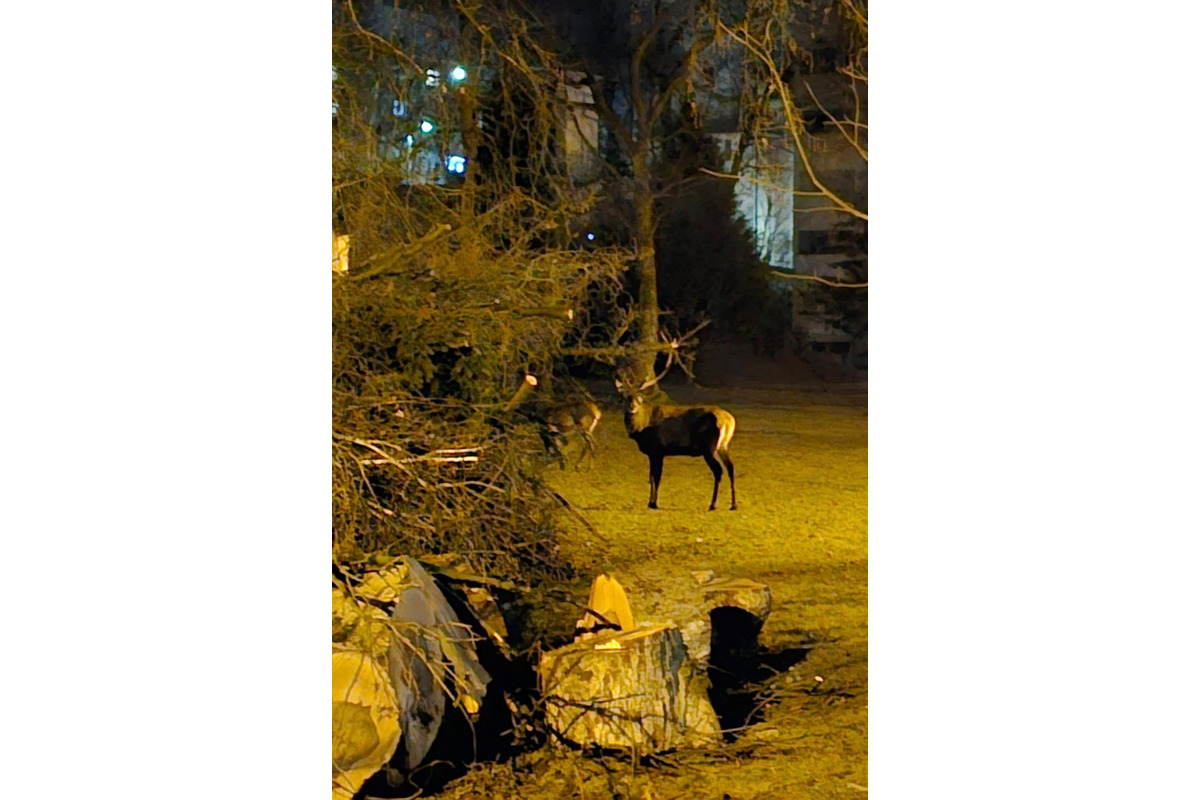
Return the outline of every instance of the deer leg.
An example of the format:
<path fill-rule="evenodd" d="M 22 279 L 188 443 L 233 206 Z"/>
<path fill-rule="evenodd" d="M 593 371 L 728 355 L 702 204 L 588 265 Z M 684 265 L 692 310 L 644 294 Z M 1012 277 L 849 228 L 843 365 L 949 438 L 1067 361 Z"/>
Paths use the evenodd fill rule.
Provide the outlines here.
<path fill-rule="evenodd" d="M 586 441 L 586 434 L 582 431 L 580 431 L 581 437 L 580 442 L 581 442 L 578 455 L 575 459 L 574 463 L 574 467 L 576 471 L 580 470 L 582 464 L 587 452 Z"/>
<path fill-rule="evenodd" d="M 661 480 L 663 465 L 663 461 L 662 457 L 650 457 L 650 475 L 651 493 L 648 507 L 652 509 L 657 509 L 657 497 L 659 484 Z"/>
<path fill-rule="evenodd" d="M 562 451 L 565 440 L 555 428 L 550 428 L 547 432 L 538 433 L 548 455 L 552 456 L 560 465 L 560 469 L 565 470 L 566 462 Z"/>
<path fill-rule="evenodd" d="M 581 465 L 585 457 L 586 457 L 590 466 L 594 465 L 594 460 L 596 449 L 595 443 L 591 433 L 586 430 L 581 430 L 582 438 L 584 443 L 584 447 L 581 451 L 579 461 L 577 464 L 577 468 Z"/>
<path fill-rule="evenodd" d="M 731 503 L 730 510 L 737 510 L 735 485 L 734 480 L 734 466 L 727 452 L 721 449 L 718 454 L 728 473 L 730 479 L 731 493 Z"/>
<path fill-rule="evenodd" d="M 710 453 L 706 453 L 704 456 L 705 461 L 714 475 L 714 484 L 712 497 L 709 509 L 710 511 L 715 510 L 718 491 L 722 473 L 721 466 L 715 457 Z"/>

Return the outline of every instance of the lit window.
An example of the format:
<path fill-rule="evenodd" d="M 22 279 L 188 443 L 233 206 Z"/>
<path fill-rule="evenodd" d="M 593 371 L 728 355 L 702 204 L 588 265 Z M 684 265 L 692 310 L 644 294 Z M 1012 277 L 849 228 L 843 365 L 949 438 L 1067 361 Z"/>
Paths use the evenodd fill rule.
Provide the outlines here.
<path fill-rule="evenodd" d="M 465 174 L 466 159 L 464 156 L 458 155 L 452 155 L 447 158 L 447 168 L 451 173 Z"/>
<path fill-rule="evenodd" d="M 428 69 L 426 72 L 425 86 L 438 86 L 440 79 L 440 72 L 435 69 Z"/>
<path fill-rule="evenodd" d="M 428 134 L 432 132 L 435 128 L 434 122 L 433 124 L 429 119 L 425 119 L 420 122 L 419 129 L 423 133 Z"/>
<path fill-rule="evenodd" d="M 460 65 L 454 67 L 449 76 L 452 81 L 462 81 L 466 79 L 468 73 L 466 69 Z"/>
<path fill-rule="evenodd" d="M 397 99 L 398 100 L 393 100 L 392 107 L 392 115 L 398 117 L 404 117 L 407 113 L 407 106 L 405 102 Z"/>
<path fill-rule="evenodd" d="M 405 138 L 405 145 L 411 148 L 415 142 L 413 134 L 408 134 Z"/>

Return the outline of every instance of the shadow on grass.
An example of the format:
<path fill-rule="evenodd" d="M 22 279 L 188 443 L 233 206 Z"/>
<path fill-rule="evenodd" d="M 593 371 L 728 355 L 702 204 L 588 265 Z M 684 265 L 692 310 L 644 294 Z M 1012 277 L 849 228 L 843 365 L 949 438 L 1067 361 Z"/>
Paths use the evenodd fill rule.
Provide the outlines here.
<path fill-rule="evenodd" d="M 727 740 L 732 741 L 738 732 L 762 719 L 766 706 L 761 700 L 757 685 L 803 661 L 812 649 L 811 645 L 768 651 L 761 649 L 757 640 L 763 624 L 757 617 L 739 608 L 721 607 L 711 611 L 712 633 L 708 671 L 711 701 Z"/>

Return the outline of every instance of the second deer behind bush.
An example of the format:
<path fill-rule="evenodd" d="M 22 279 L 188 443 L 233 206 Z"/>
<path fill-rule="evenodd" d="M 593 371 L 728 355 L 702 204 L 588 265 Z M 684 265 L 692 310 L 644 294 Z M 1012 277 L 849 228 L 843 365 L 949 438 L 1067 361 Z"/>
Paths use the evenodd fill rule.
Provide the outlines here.
<path fill-rule="evenodd" d="M 546 413 L 547 426 L 552 434 L 566 438 L 573 432 L 578 432 L 583 443 L 584 447 L 576 466 L 581 462 L 584 456 L 594 457 L 596 449 L 593 433 L 602 416 L 600 409 L 593 401 L 584 397 L 555 404 Z"/>

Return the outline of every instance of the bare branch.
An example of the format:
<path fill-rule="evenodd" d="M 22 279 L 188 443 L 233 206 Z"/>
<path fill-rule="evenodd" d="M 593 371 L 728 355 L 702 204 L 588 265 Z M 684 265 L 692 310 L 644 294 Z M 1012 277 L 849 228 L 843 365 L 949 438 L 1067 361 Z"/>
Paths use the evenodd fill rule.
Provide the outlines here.
<path fill-rule="evenodd" d="M 610 133 L 616 136 L 623 150 L 627 155 L 632 156 L 635 151 L 635 142 L 624 122 L 615 112 L 608 103 L 604 93 L 602 80 L 595 79 L 591 82 L 594 87 L 592 94 L 596 106 Z"/>
<path fill-rule="evenodd" d="M 826 109 L 817 96 L 808 81 L 804 81 L 804 85 L 814 103 L 818 108 L 836 127 L 842 136 L 858 153 L 865 163 L 868 159 L 868 152 L 858 144 L 857 130 L 860 126 L 865 129 L 866 125 L 856 122 L 844 121 L 853 127 L 854 134 L 848 133 L 842 120 L 835 118 L 833 114 Z M 857 114 L 857 93 L 855 96 Z"/>
<path fill-rule="evenodd" d="M 856 283 L 847 283 L 826 279 L 815 275 L 794 273 L 777 270 L 771 270 L 771 274 L 777 277 L 792 280 L 817 282 L 828 286 L 840 288 L 868 288 L 868 282 Z"/>
<path fill-rule="evenodd" d="M 638 43 L 631 60 L 631 79 L 632 99 L 634 107 L 635 123 L 637 127 L 639 140 L 643 140 L 648 138 L 652 122 L 648 117 L 641 86 L 641 72 L 644 58 L 651 43 L 665 24 L 670 12 L 670 4 L 664 4 L 656 13 L 654 21 Z"/>
<path fill-rule="evenodd" d="M 847 214 L 866 221 L 868 216 L 826 185 L 819 177 L 804 140 L 804 124 L 798 113 L 790 88 L 783 76 L 769 45 L 770 21 L 765 26 L 763 36 L 759 37 L 750 33 L 748 25 L 746 21 L 732 27 L 723 22 L 717 22 L 719 31 L 746 49 L 749 55 L 767 70 L 769 82 L 780 99 L 785 120 L 786 128 L 809 181 L 818 192 L 832 203 L 832 209 L 797 209 L 797 211 L 833 210 Z M 866 150 L 859 145 L 855 134 L 846 137 L 861 155 L 866 159 Z M 848 132 L 822 106 L 822 111 L 837 125 L 845 137 Z"/>
<path fill-rule="evenodd" d="M 701 168 L 701 172 L 714 177 L 736 180 L 743 180 L 752 185 L 776 191 L 786 191 L 794 197 L 826 197 L 825 191 L 785 190 L 782 186 L 747 175 L 713 170 L 706 168 Z"/>
<path fill-rule="evenodd" d="M 715 38 L 715 33 L 702 36 L 693 43 L 684 57 L 675 74 L 668 83 L 667 87 L 658 95 L 649 116 L 649 124 L 654 126 L 662 115 L 675 91 L 686 82 L 696 58 L 700 52 L 711 44 Z"/>
<path fill-rule="evenodd" d="M 864 31 L 866 31 L 868 22 L 865 14 L 861 11 L 859 9 L 852 0 L 841 0 L 843 6 L 850 11 Z"/>

